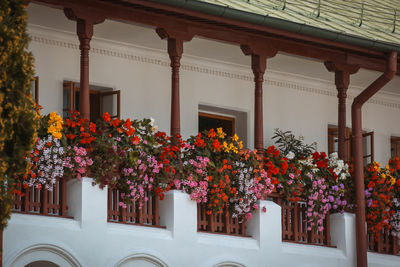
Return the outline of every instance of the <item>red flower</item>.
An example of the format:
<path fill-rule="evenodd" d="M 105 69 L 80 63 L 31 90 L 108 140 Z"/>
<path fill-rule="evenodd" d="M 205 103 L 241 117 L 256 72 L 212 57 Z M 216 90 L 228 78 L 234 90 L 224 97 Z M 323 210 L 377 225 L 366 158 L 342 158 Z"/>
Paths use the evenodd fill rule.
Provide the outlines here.
<path fill-rule="evenodd" d="M 219 152 L 221 148 L 221 146 L 220 142 L 216 139 L 215 139 L 212 144 L 213 145 L 211 146 Z"/>
<path fill-rule="evenodd" d="M 116 118 L 110 122 L 110 125 L 114 127 L 115 128 L 116 128 L 120 125 L 121 121 L 117 118 Z"/>
<path fill-rule="evenodd" d="M 89 124 L 89 130 L 93 133 L 97 132 L 96 131 L 96 124 L 95 124 L 91 122 Z"/>
<path fill-rule="evenodd" d="M 112 119 L 111 118 L 108 112 L 105 112 L 103 115 L 103 120 L 107 122 L 108 122 Z"/>

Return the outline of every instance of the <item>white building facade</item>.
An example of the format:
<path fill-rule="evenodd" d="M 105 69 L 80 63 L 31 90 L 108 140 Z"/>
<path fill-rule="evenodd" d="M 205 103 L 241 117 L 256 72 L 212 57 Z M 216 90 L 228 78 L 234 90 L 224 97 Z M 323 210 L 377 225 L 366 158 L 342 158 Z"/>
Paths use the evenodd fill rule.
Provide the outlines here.
<path fill-rule="evenodd" d="M 267 208 L 267 213 L 257 212 L 247 224 L 247 237 L 230 236 L 198 232 L 196 204 L 186 194 L 176 191 L 169 192 L 164 200 L 160 202 L 160 224 L 165 227 L 157 228 L 107 222 L 107 191 L 92 185 L 90 177 L 81 181 L 73 180 L 68 182 L 67 191 L 68 218 L 14 213 L 4 232 L 4 266 L 17 267 L 22 266 L 137 266 L 296 266 L 300 267 L 339 266 L 356 266 L 354 214 L 332 215 L 330 219 L 331 247 L 282 242 L 281 208 L 272 201 L 262 201 L 259 206 Z M 161 131 L 170 132 L 170 62 L 166 49 L 166 42 L 158 37 L 154 29 L 140 25 L 108 20 L 95 26 L 90 51 L 90 87 L 105 88 L 109 91 L 120 91 L 120 118 L 154 118 Z M 181 64 L 180 79 L 181 132 L 184 138 L 198 133 L 199 112 L 234 117 L 246 144 L 250 147 L 254 147 L 254 86 L 249 57 L 244 56 L 238 46 L 195 37 L 192 41 L 185 43 Z M 328 151 L 328 126 L 337 126 L 337 92 L 334 82 L 334 75 L 326 70 L 323 63 L 301 57 L 278 53 L 274 58 L 268 59 L 264 85 L 263 108 L 265 145 L 272 145 L 273 129 L 292 130 L 297 135 L 303 135 L 307 143 L 317 142 L 319 151 Z M 65 102 L 64 83 L 68 81 L 79 83 L 79 43 L 75 31 L 75 22 L 68 20 L 61 10 L 31 3 L 28 8 L 28 31 L 31 38 L 30 49 L 35 57 L 35 72 L 39 78 L 38 101 L 45 114 L 54 111 L 62 115 Z M 400 78 L 396 77 L 363 107 L 363 131 L 374 131 L 374 159 L 385 165 L 391 156 L 391 137 L 400 137 Z M 361 70 L 351 77 L 347 106 L 349 111 L 354 97 L 380 75 L 378 71 Z M 400 257 L 368 252 L 369 266 L 400 266 Z M 115 98 L 110 105 L 115 113 L 118 105 Z M 347 126 L 351 127 L 351 113 L 347 112 Z"/>

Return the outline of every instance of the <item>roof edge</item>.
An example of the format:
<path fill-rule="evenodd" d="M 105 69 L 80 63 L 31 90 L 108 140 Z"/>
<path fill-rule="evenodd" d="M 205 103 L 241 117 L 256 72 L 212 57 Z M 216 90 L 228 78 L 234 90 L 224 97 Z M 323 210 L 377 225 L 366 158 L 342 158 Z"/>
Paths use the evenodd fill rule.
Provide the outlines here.
<path fill-rule="evenodd" d="M 190 10 L 200 12 L 207 14 L 257 25 L 270 27 L 290 32 L 342 43 L 353 45 L 382 52 L 391 52 L 393 51 L 400 52 L 400 45 L 396 45 L 381 41 L 364 38 L 344 33 L 336 32 L 307 25 L 288 21 L 282 19 L 265 16 L 214 4 L 210 3 L 202 2 L 195 0 L 149 0 L 153 2 Z"/>

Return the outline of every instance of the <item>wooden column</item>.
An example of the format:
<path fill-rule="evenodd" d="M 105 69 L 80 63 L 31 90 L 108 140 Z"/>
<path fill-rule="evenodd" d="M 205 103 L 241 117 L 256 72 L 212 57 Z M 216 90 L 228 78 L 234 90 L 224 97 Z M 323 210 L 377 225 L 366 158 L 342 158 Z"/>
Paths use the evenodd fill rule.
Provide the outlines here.
<path fill-rule="evenodd" d="M 267 58 L 275 56 L 277 52 L 274 48 L 257 45 L 251 44 L 253 45 L 241 45 L 242 52 L 246 55 L 251 55 L 251 65 L 254 76 L 255 88 L 254 113 L 254 148 L 257 150 L 258 154 L 262 154 L 264 149 L 263 134 L 263 87 L 264 75 L 266 68 L 267 62 Z"/>
<path fill-rule="evenodd" d="M 338 93 L 337 95 L 338 99 L 338 154 L 339 158 L 343 160 L 347 160 L 349 155 L 347 155 L 346 142 L 346 107 L 347 91 L 349 86 L 350 80 L 350 75 L 356 73 L 359 68 L 358 66 L 340 63 L 334 62 L 325 62 L 325 65 L 328 70 L 335 73 L 335 83 Z"/>
<path fill-rule="evenodd" d="M 167 39 L 167 49 L 171 62 L 170 67 L 171 65 L 171 112 L 170 129 L 170 133 L 173 138 L 180 134 L 180 78 L 179 74 L 180 66 L 180 61 L 182 56 L 183 50 L 183 45 L 184 41 L 189 41 L 192 39 L 192 35 L 188 34 L 187 32 L 181 31 L 172 30 L 163 28 L 157 28 L 156 31 L 161 39 Z"/>
<path fill-rule="evenodd" d="M 81 117 L 90 120 L 90 102 L 89 79 L 89 60 L 90 42 L 93 35 L 93 31 L 94 25 L 102 22 L 105 20 L 105 16 L 101 14 L 82 8 L 65 8 L 64 12 L 67 17 L 68 18 L 77 22 L 77 33 L 80 43 L 79 47 L 81 52 L 80 59 L 80 101 L 79 105 Z"/>

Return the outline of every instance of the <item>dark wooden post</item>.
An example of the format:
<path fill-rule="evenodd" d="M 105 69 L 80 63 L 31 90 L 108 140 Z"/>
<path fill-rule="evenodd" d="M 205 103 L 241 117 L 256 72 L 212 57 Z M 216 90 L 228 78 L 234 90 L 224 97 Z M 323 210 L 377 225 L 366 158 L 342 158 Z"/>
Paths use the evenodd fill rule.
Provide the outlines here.
<path fill-rule="evenodd" d="M 241 49 L 245 55 L 251 55 L 251 65 L 254 76 L 255 87 L 254 126 L 254 147 L 258 152 L 258 154 L 262 154 L 264 149 L 263 134 L 263 87 L 264 75 L 266 68 L 267 62 L 267 58 L 275 56 L 277 52 L 274 48 L 257 45 L 249 45 L 241 45 Z"/>
<path fill-rule="evenodd" d="M 81 53 L 80 60 L 80 109 L 81 117 L 90 120 L 90 102 L 89 79 L 89 58 L 90 42 L 93 35 L 93 26 L 104 21 L 105 20 L 105 16 L 96 12 L 91 11 L 83 8 L 65 8 L 64 12 L 68 19 L 73 20 L 77 22 L 77 33 L 80 43 L 80 49 Z"/>
<path fill-rule="evenodd" d="M 352 106 L 352 150 L 354 161 L 354 173 L 353 175 L 355 191 L 356 223 L 356 234 L 357 256 L 357 267 L 367 267 L 367 235 L 365 229 L 365 192 L 363 166 L 363 155 L 362 132 L 362 106 L 385 85 L 392 80 L 396 73 L 397 69 L 397 52 L 391 52 L 387 62 L 387 67 L 384 73 L 373 82 L 354 99 Z"/>
<path fill-rule="evenodd" d="M 180 132 L 180 78 L 179 74 L 180 66 L 180 61 L 182 56 L 183 50 L 183 45 L 184 41 L 189 41 L 192 39 L 192 35 L 191 35 L 186 32 L 177 31 L 163 28 L 157 28 L 156 31 L 161 39 L 167 39 L 167 49 L 171 62 L 170 66 L 172 70 L 171 77 L 171 109 L 170 132 L 171 135 L 174 139 Z"/>
<path fill-rule="evenodd" d="M 344 64 L 333 62 L 325 62 L 325 65 L 328 70 L 335 73 L 335 83 L 338 93 L 337 95 L 338 99 L 338 154 L 339 158 L 343 160 L 347 160 L 348 158 L 346 146 L 346 107 L 347 91 L 349 86 L 350 80 L 350 75 L 356 73 L 359 69 L 359 67 L 354 65 Z"/>

